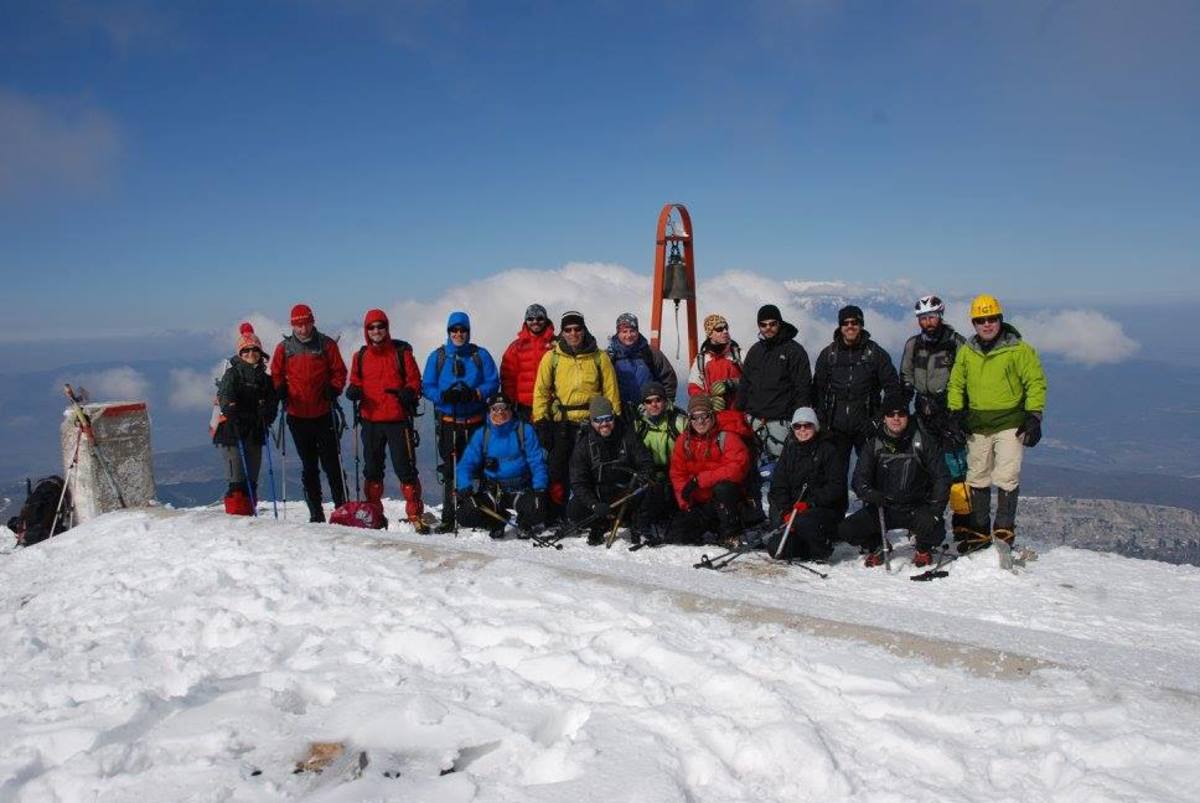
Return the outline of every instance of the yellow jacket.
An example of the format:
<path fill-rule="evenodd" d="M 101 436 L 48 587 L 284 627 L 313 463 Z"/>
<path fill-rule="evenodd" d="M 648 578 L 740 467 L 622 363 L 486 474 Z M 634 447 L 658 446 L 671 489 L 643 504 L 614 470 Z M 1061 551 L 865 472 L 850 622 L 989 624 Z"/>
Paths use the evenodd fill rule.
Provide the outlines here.
<path fill-rule="evenodd" d="M 588 403 L 593 396 L 602 395 L 608 398 L 617 414 L 622 411 L 616 374 L 609 356 L 598 348 L 593 335 L 587 334 L 584 341 L 574 353 L 565 350 L 561 338 L 555 344 L 554 348 L 543 356 L 538 366 L 533 395 L 533 422 L 545 420 L 581 422 L 588 420 Z"/>

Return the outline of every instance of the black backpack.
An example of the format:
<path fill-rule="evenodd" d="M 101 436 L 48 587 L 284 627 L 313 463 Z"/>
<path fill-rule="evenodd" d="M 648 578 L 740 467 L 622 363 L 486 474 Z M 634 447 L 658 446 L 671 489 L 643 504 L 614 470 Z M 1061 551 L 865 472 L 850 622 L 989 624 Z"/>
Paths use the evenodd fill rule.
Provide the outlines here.
<path fill-rule="evenodd" d="M 39 479 L 35 484 L 27 480 L 27 497 L 18 516 L 12 517 L 6 525 L 16 534 L 18 543 L 27 546 L 43 541 L 68 529 L 65 521 L 66 513 L 71 507 L 69 491 L 64 499 L 63 514 L 55 520 L 60 498 L 64 492 L 64 480 L 61 476 L 53 475 Z"/>

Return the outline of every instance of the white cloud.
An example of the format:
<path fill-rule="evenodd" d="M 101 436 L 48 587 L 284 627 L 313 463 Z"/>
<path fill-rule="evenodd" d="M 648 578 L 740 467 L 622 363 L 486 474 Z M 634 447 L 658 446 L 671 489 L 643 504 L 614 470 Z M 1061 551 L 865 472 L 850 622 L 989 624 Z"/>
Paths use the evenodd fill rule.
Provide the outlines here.
<path fill-rule="evenodd" d="M 0 88 L 0 141 L 5 144 L 0 150 L 0 194 L 13 196 L 51 188 L 84 189 L 102 185 L 113 170 L 121 149 L 121 138 L 118 125 L 107 112 L 83 101 L 46 103 Z"/>
<path fill-rule="evenodd" d="M 511 269 L 449 289 L 433 299 L 404 299 L 382 307 L 390 318 L 392 336 L 411 342 L 421 368 L 428 354 L 445 340 L 445 324 L 450 311 L 464 310 L 472 317 L 472 340 L 486 347 L 498 361 L 521 326 L 526 305 L 541 302 L 555 322 L 570 308 L 583 312 L 591 330 L 603 346 L 614 329 L 616 315 L 629 310 L 638 316 L 643 333 L 649 338 L 651 275 L 613 264 L 575 262 L 553 270 Z M 903 342 L 917 330 L 910 304 L 928 291 L 901 280 L 878 288 L 838 281 L 782 281 L 745 270 L 734 270 L 699 280 L 698 323 L 715 311 L 729 319 L 734 338 L 746 349 L 757 339 L 756 315 L 759 307 L 770 302 L 780 307 L 783 317 L 798 328 L 800 340 L 812 358 L 832 339 L 838 307 L 850 302 L 862 307 L 873 338 L 887 349 L 898 362 Z M 1047 310 L 1017 317 L 1014 322 L 1037 350 L 1087 364 L 1119 361 L 1131 355 L 1137 347 L 1116 322 L 1093 310 Z M 347 365 L 363 342 L 361 319 L 351 322 L 324 322 L 316 308 L 318 329 L 337 339 Z M 269 354 L 290 326 L 256 311 L 237 320 L 251 320 Z M 969 336 L 969 298 L 946 298 L 949 322 Z M 676 341 L 673 306 L 663 303 L 662 348 L 673 359 Z M 686 308 L 680 307 L 681 360 L 675 362 L 682 379 L 686 366 Z M 227 346 L 231 354 L 238 322 L 228 326 Z"/>
<path fill-rule="evenodd" d="M 78 385 L 76 389 L 83 388 L 87 390 L 91 401 L 127 401 L 146 400 L 149 388 L 149 384 L 145 376 L 130 366 L 123 366 L 102 371 L 84 374 L 76 378 Z M 61 387 L 61 382 L 55 388 Z"/>
<path fill-rule="evenodd" d="M 219 377 L 225 365 L 223 360 L 207 373 L 190 369 L 172 369 L 169 373 L 168 406 L 178 410 L 207 410 L 211 407 L 215 393 L 214 380 Z"/>
<path fill-rule="evenodd" d="M 1121 325 L 1096 311 L 1083 309 L 1064 309 L 1051 311 L 1042 311 L 1034 315 L 1014 318 L 1013 322 L 1029 342 L 1041 351 L 1060 355 L 1074 362 L 1091 365 L 1121 362 L 1134 354 L 1140 345 L 1126 335 Z"/>

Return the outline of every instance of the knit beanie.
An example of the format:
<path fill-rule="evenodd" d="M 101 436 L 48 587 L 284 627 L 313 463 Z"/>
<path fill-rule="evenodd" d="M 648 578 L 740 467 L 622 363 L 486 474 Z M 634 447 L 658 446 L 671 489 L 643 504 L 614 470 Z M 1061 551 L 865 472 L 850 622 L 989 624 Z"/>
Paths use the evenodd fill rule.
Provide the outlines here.
<path fill-rule="evenodd" d="M 796 410 L 793 415 L 791 421 L 792 425 L 803 423 L 811 423 L 818 432 L 820 428 L 819 420 L 813 408 L 809 407 L 801 407 Z"/>
<path fill-rule="evenodd" d="M 604 416 L 611 416 L 615 414 L 613 406 L 611 402 L 607 397 L 600 395 L 590 397 L 588 409 L 589 411 L 589 418 L 594 419 Z"/>
<path fill-rule="evenodd" d="M 856 305 L 847 305 L 839 310 L 838 319 L 839 325 L 846 320 L 853 319 L 859 321 L 860 324 L 865 323 L 865 318 L 862 309 Z"/>
<path fill-rule="evenodd" d="M 632 313 L 626 312 L 619 315 L 616 320 L 616 330 L 619 331 L 624 326 L 632 327 L 635 331 L 639 329 L 638 318 Z"/>
<path fill-rule="evenodd" d="M 711 400 L 709 396 L 702 394 L 691 396 L 688 402 L 687 409 L 689 416 L 696 412 L 705 412 L 711 414 L 713 413 L 713 408 Z"/>
<path fill-rule="evenodd" d="M 560 322 L 560 330 L 570 325 L 576 325 L 586 328 L 583 314 L 577 311 L 571 310 L 564 313 Z"/>
<path fill-rule="evenodd" d="M 290 323 L 294 326 L 305 324 L 313 324 L 315 321 L 311 308 L 307 305 L 301 303 L 294 306 L 291 311 L 290 318 Z"/>
<path fill-rule="evenodd" d="M 909 413 L 909 408 L 908 401 L 902 392 L 892 391 L 885 394 L 879 411 L 884 414 L 899 410 L 903 410 L 906 415 Z"/>
<path fill-rule="evenodd" d="M 651 380 L 643 384 L 640 389 L 640 396 L 642 400 L 652 396 L 658 396 L 669 401 L 665 387 L 661 382 Z"/>
<path fill-rule="evenodd" d="M 728 322 L 721 314 L 710 314 L 703 320 L 703 329 L 706 337 L 710 337 L 715 329 L 719 325 L 724 325 L 728 328 Z"/>
<path fill-rule="evenodd" d="M 541 304 L 533 303 L 527 307 L 524 315 L 525 319 L 533 319 L 540 318 L 544 319 L 549 318 L 546 309 Z"/>
<path fill-rule="evenodd" d="M 782 317 L 779 308 L 775 305 L 769 304 L 760 307 L 757 317 L 757 322 L 761 322 L 771 320 L 782 321 Z"/>
<path fill-rule="evenodd" d="M 252 325 L 247 322 L 243 322 L 239 328 L 239 334 L 236 343 L 236 350 L 239 354 L 243 349 L 250 348 L 255 348 L 262 352 L 263 350 L 261 340 L 255 333 Z"/>

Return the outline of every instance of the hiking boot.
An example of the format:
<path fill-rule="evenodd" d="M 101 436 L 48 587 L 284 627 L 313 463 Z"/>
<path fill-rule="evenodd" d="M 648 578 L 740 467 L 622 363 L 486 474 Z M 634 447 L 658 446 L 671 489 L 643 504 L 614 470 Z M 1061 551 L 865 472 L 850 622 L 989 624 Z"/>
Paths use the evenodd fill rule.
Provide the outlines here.
<path fill-rule="evenodd" d="M 414 530 L 417 534 L 428 535 L 432 531 L 428 524 L 424 521 L 422 517 L 418 516 L 409 520 Z"/>
<path fill-rule="evenodd" d="M 587 537 L 587 544 L 590 546 L 596 546 L 604 544 L 606 540 L 606 530 L 601 530 L 591 529 Z"/>
<path fill-rule="evenodd" d="M 913 559 L 913 566 L 920 568 L 931 565 L 934 562 L 932 553 L 929 551 L 918 549 L 915 552 Z"/>
<path fill-rule="evenodd" d="M 864 560 L 864 566 L 868 568 L 873 568 L 884 564 L 884 560 L 882 551 L 878 550 L 867 554 Z"/>
<path fill-rule="evenodd" d="M 953 536 L 958 554 L 965 555 L 991 546 L 991 537 L 967 527 L 956 527 L 953 531 Z"/>
<path fill-rule="evenodd" d="M 324 523 L 326 519 L 324 513 L 323 508 L 320 501 L 309 501 L 307 504 L 310 516 L 309 523 Z"/>
<path fill-rule="evenodd" d="M 455 520 L 452 518 L 443 518 L 434 529 L 435 534 L 446 534 L 454 532 L 456 528 Z"/>
<path fill-rule="evenodd" d="M 505 526 L 501 525 L 489 530 L 489 534 L 490 538 L 497 540 L 504 538 L 505 534 Z"/>
<path fill-rule="evenodd" d="M 629 541 L 632 546 L 640 546 L 643 541 L 643 532 L 638 529 L 631 529 L 629 533 Z"/>

